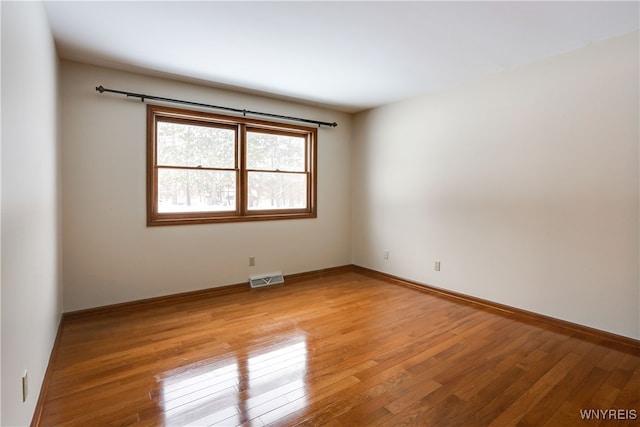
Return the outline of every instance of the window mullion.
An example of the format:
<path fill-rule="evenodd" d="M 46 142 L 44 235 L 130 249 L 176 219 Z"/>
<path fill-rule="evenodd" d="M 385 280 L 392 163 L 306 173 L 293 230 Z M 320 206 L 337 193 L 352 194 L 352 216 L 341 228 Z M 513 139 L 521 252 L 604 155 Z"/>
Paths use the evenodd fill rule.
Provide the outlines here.
<path fill-rule="evenodd" d="M 240 216 L 244 216 L 247 214 L 248 198 L 248 183 L 247 185 L 248 178 L 246 168 L 246 136 L 247 132 L 245 124 L 238 124 L 239 152 L 239 160 L 240 164 L 238 174 L 238 195 L 237 199 L 239 204 L 238 208 Z"/>

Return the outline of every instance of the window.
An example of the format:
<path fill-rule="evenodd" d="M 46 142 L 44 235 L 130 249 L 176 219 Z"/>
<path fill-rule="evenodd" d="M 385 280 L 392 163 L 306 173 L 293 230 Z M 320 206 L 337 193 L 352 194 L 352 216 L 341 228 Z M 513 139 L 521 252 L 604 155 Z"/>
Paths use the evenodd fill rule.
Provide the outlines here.
<path fill-rule="evenodd" d="M 316 144 L 317 132 L 315 128 L 265 122 L 242 117 L 235 117 L 148 105 L 147 132 L 147 199 L 148 225 L 173 225 L 177 224 L 307 218 L 316 218 Z"/>

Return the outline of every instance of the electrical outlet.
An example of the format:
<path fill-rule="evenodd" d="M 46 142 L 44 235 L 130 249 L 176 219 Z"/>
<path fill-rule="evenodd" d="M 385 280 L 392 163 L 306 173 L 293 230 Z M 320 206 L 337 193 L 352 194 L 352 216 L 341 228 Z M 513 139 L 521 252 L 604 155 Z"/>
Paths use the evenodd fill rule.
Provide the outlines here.
<path fill-rule="evenodd" d="M 249 259 L 249 266 L 255 266 L 255 258 L 254 256 L 250 256 Z"/>
<path fill-rule="evenodd" d="M 441 262 L 439 261 L 435 261 L 434 264 L 434 270 L 436 271 L 440 271 L 441 267 Z"/>
<path fill-rule="evenodd" d="M 28 371 L 25 370 L 24 374 L 22 377 L 22 394 L 23 402 L 27 402 L 26 401 L 28 394 Z"/>
<path fill-rule="evenodd" d="M 383 253 L 383 258 L 386 260 L 390 259 L 389 258 L 389 252 L 388 250 L 384 250 Z"/>

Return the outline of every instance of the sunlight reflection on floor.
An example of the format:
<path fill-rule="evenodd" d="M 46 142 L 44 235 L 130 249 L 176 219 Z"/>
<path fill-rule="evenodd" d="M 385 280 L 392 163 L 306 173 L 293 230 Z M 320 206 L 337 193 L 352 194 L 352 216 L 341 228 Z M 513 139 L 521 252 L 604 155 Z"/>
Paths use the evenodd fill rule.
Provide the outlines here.
<path fill-rule="evenodd" d="M 238 353 L 224 360 L 216 360 L 204 365 L 201 361 L 164 374 L 161 379 L 161 404 L 164 414 L 164 425 L 169 426 L 185 426 L 236 425 L 249 422 L 253 425 L 262 425 L 306 406 L 307 402 L 307 389 L 305 379 L 308 363 L 307 343 L 305 335 L 299 334 L 278 345 L 252 352 L 248 357 Z"/>

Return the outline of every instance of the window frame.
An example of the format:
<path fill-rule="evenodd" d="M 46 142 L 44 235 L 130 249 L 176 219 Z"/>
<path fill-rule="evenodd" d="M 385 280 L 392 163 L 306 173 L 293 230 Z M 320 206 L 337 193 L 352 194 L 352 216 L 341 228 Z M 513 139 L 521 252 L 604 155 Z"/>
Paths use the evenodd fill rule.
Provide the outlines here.
<path fill-rule="evenodd" d="M 147 109 L 147 222 L 147 226 L 194 224 L 313 218 L 317 218 L 317 128 L 265 121 L 244 117 L 240 117 L 148 104 Z M 158 212 L 158 170 L 167 166 L 159 166 L 157 160 L 157 122 L 166 122 L 235 129 L 235 161 L 236 183 L 235 210 L 218 212 L 180 212 L 162 213 Z M 251 170 L 247 170 L 247 133 L 252 131 L 300 137 L 305 137 L 305 172 L 299 172 L 307 176 L 306 208 L 294 209 L 276 209 L 265 210 L 248 209 L 248 177 Z M 277 170 L 274 173 L 291 173 Z M 259 169 L 257 171 L 271 171 Z M 182 169 L 191 169 L 186 166 Z"/>

